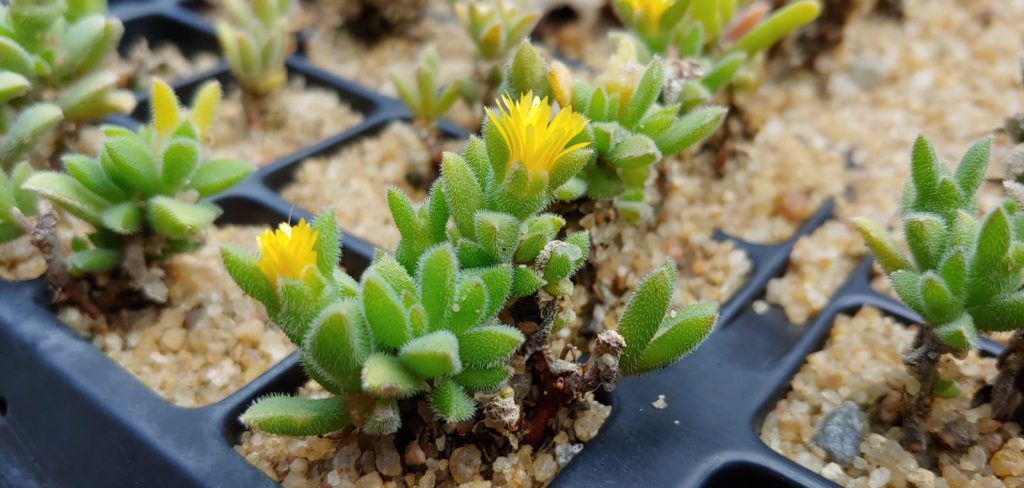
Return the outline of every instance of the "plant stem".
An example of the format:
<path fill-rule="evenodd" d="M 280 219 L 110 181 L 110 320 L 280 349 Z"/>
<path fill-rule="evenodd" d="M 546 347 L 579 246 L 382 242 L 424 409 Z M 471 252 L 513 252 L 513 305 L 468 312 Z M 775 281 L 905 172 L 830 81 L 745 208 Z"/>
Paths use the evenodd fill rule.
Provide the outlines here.
<path fill-rule="evenodd" d="M 58 217 L 50 203 L 46 201 L 41 201 L 39 206 L 37 215 L 33 222 L 15 209 L 15 217 L 22 228 L 30 237 L 32 243 L 41 253 L 47 265 L 46 278 L 54 294 L 54 303 L 67 302 L 72 303 L 92 318 L 100 317 L 103 313 L 91 300 L 87 284 L 80 280 L 74 278 L 69 272 L 57 232 Z"/>
<path fill-rule="evenodd" d="M 937 365 L 942 354 L 948 351 L 948 347 L 942 344 L 929 327 L 922 326 L 915 338 L 911 352 L 904 356 L 903 361 L 919 385 L 913 392 L 905 385 L 903 389 L 903 420 L 901 445 L 910 452 L 922 452 L 926 447 L 926 435 L 924 425 L 932 408 L 932 394 L 938 375 Z"/>
<path fill-rule="evenodd" d="M 992 406 L 993 417 L 998 420 L 1005 421 L 1011 418 L 1020 400 L 1020 394 L 1017 385 L 1024 371 L 1024 328 L 1015 332 L 1013 337 L 997 360 L 998 373 L 992 385 L 990 402 Z"/>

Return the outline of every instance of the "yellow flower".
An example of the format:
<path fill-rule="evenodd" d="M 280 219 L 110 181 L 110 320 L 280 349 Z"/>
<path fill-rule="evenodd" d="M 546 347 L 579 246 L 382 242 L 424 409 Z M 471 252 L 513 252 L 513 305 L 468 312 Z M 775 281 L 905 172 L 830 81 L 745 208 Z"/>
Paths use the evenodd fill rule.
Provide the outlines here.
<path fill-rule="evenodd" d="M 530 92 L 521 96 L 519 102 L 513 102 L 511 98 L 504 94 L 496 112 L 487 108 L 488 118 L 498 131 L 509 149 L 509 164 L 519 161 L 523 163 L 531 173 L 542 171 L 550 171 L 558 160 L 565 155 L 579 149 L 586 147 L 589 143 L 585 142 L 566 147 L 571 140 L 584 130 L 587 122 L 586 118 L 567 107 L 562 109 L 552 118 L 551 114 L 552 110 L 547 98 L 540 99 Z"/>
<path fill-rule="evenodd" d="M 667 9 L 673 5 L 678 0 L 623 0 L 633 12 L 635 16 L 639 16 L 648 22 L 651 29 L 656 29 L 661 17 Z"/>
<path fill-rule="evenodd" d="M 304 220 L 300 220 L 294 228 L 286 223 L 281 223 L 276 231 L 272 230 L 265 230 L 259 237 L 259 268 L 271 283 L 277 283 L 278 279 L 282 277 L 300 279 L 307 268 L 316 264 L 317 256 L 314 248 L 318 235 Z"/>

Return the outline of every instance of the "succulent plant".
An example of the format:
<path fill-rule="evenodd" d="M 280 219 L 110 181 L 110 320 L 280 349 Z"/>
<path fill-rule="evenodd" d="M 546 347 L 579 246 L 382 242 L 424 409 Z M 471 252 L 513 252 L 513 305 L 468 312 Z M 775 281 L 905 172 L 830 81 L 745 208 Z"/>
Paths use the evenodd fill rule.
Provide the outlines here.
<path fill-rule="evenodd" d="M 908 449 L 923 450 L 925 441 L 922 423 L 927 416 L 937 374 L 935 368 L 941 353 L 965 351 L 976 346 L 979 332 L 1018 330 L 1024 325 L 1024 219 L 1019 203 L 1008 201 L 980 221 L 976 217 L 977 210 L 976 195 L 984 179 L 989 159 L 991 140 L 978 141 L 965 154 L 954 173 L 941 164 L 930 142 L 922 136 L 915 141 L 912 156 L 912 175 L 904 191 L 902 215 L 904 236 L 911 255 L 905 255 L 880 225 L 864 219 L 854 221 L 902 301 L 924 319 L 912 352 L 905 358 L 921 385 L 911 393 L 905 389 L 903 443 Z"/>
<path fill-rule="evenodd" d="M 80 121 L 97 119 L 112 113 L 127 113 L 134 107 L 135 99 L 129 91 L 118 89 L 118 77 L 114 72 L 99 71 L 105 58 L 113 53 L 123 32 L 123 27 L 117 19 L 105 15 L 106 2 L 93 0 L 15 0 L 0 7 L 0 60 L 0 70 L 18 74 L 31 84 L 33 101 L 43 100 L 53 102 L 62 110 L 65 120 Z"/>
<path fill-rule="evenodd" d="M 285 60 L 293 48 L 288 17 L 294 9 L 294 0 L 255 0 L 251 2 L 240 0 L 224 0 L 224 15 L 216 22 L 216 29 L 219 43 L 235 79 L 244 90 L 255 96 L 267 95 L 283 84 L 287 78 Z"/>
<path fill-rule="evenodd" d="M 442 88 L 438 84 L 439 61 L 436 52 L 432 49 L 427 49 L 423 54 L 416 69 L 415 76 L 416 83 L 415 87 L 398 74 L 392 74 L 392 81 L 401 99 L 410 110 L 416 123 L 425 127 L 434 127 L 436 123 L 451 107 L 458 100 L 459 94 L 463 84 L 463 80 L 456 80 Z"/>
<path fill-rule="evenodd" d="M 577 173 L 593 155 L 583 135 L 587 120 L 570 109 L 562 110 L 552 117 L 552 108 L 547 100 L 526 92 L 517 101 L 505 96 L 498 108 L 489 111 L 482 138 L 471 137 L 463 155 L 444 153 L 440 179 L 434 183 L 428 200 L 417 210 L 406 195 L 396 189 L 389 190 L 388 201 L 401 238 L 395 257 L 410 273 L 414 272 L 421 255 L 434 245 L 446 242 L 453 244 L 462 267 L 477 268 L 501 264 L 515 264 L 512 292 L 515 296 L 530 296 L 542 287 L 554 296 L 571 293 L 570 277 L 583 264 L 589 251 L 589 234 L 574 233 L 563 240 L 554 240 L 566 221 L 557 215 L 542 212 L 554 200 L 554 191 Z M 448 226 L 449 217 L 455 225 Z"/>
<path fill-rule="evenodd" d="M 500 323 L 496 318 L 511 290 L 511 270 L 509 264 L 471 270 L 461 270 L 453 248 L 445 243 L 425 251 L 413 275 L 388 254 L 379 253 L 358 282 L 337 268 L 339 237 L 332 213 L 318 217 L 311 226 L 303 221 L 293 227 L 284 224 L 276 231 L 262 234 L 258 259 L 236 249 L 224 249 L 226 268 L 243 290 L 264 304 L 271 318 L 300 349 L 301 362 L 309 375 L 336 397 L 326 400 L 272 397 L 259 400 L 242 415 L 243 422 L 260 430 L 283 435 L 322 435 L 354 422 L 367 432 L 381 434 L 396 432 L 401 424 L 396 400 L 427 393 L 435 414 L 451 422 L 465 421 L 475 413 L 472 392 L 496 390 L 512 373 L 504 361 L 523 343 L 523 336 L 517 329 Z"/>
<path fill-rule="evenodd" d="M 638 63 L 636 43 L 628 38 L 622 38 L 608 67 L 593 83 L 581 82 L 573 83 L 564 67 L 555 61 L 546 67 L 543 59 L 530 44 L 523 42 L 510 64 L 505 90 L 510 93 L 532 90 L 552 95 L 589 119 L 586 133 L 596 154 L 595 160 L 574 177 L 563 183 L 555 193 L 561 200 L 573 200 L 584 196 L 594 199 L 615 199 L 621 215 L 634 222 L 650 214 L 650 206 L 646 201 L 645 188 L 655 164 L 664 158 L 678 153 L 710 136 L 724 120 L 726 109 L 713 106 L 699 107 L 680 116 L 680 104 L 663 105 L 659 102 L 665 78 L 663 62 L 657 57 L 645 65 Z"/>
<path fill-rule="evenodd" d="M 540 17 L 540 13 L 532 2 L 527 3 L 516 0 L 458 0 L 455 4 L 456 15 L 474 43 L 477 62 L 475 77 L 479 85 L 473 97 L 486 102 L 494 98 L 494 90 L 502 84 L 503 66 L 514 48 L 522 42 L 535 26 Z M 466 92 L 471 92 L 467 86 Z"/>
<path fill-rule="evenodd" d="M 76 239 L 72 244 L 73 253 L 66 264 L 72 275 L 113 271 L 124 262 L 127 243 L 143 241 L 146 260 L 163 258 L 196 245 L 196 236 L 221 213 L 217 206 L 200 200 L 230 188 L 249 175 L 252 169 L 248 163 L 235 159 L 206 160 L 202 150 L 203 140 L 212 122 L 221 97 L 219 83 L 210 82 L 199 88 L 189 114 L 183 110 L 171 88 L 161 81 L 154 81 L 152 89 L 153 116 L 151 124 L 134 131 L 116 126 L 104 126 L 105 141 L 99 158 L 71 153 L 63 157 L 65 172 L 38 172 L 25 182 L 24 186 L 95 227 L 88 240 Z"/>
<path fill-rule="evenodd" d="M 653 54 L 667 55 L 670 47 L 675 49 L 679 58 L 695 64 L 676 80 L 676 93 L 669 97 L 673 103 L 679 96 L 685 111 L 707 100 L 718 90 L 731 82 L 744 65 L 754 61 L 758 55 L 800 27 L 813 21 L 819 15 L 821 7 L 817 0 L 798 0 L 790 3 L 774 12 L 770 12 L 770 3 L 763 1 L 750 2 L 744 9 L 742 0 L 614 0 L 613 4 L 619 17 L 636 38 Z"/>
<path fill-rule="evenodd" d="M 619 361 L 619 371 L 622 376 L 633 376 L 663 368 L 679 360 L 697 348 L 712 332 L 718 317 L 717 305 L 709 302 L 700 302 L 688 305 L 678 310 L 669 309 L 676 284 L 676 267 L 670 260 L 646 276 L 638 286 L 633 297 L 628 302 L 617 329 L 625 340 L 626 346 Z"/>

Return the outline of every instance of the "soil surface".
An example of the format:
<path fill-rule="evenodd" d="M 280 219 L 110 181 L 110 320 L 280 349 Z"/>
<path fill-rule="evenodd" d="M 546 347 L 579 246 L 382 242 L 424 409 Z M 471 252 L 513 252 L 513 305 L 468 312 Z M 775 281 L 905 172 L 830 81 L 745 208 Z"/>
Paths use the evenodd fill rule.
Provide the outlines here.
<path fill-rule="evenodd" d="M 58 313 L 59 318 L 100 349 L 147 386 L 175 405 L 190 407 L 206 405 L 222 399 L 252 380 L 289 354 L 295 348 L 277 327 L 269 323 L 262 305 L 246 296 L 231 279 L 221 262 L 220 249 L 226 245 L 240 246 L 254 252 L 261 226 L 226 226 L 209 228 L 205 246 L 199 250 L 173 258 L 166 266 L 169 304 L 122 312 L 94 319 L 84 315 L 76 308 L 63 308 Z"/>
<path fill-rule="evenodd" d="M 970 400 L 975 391 L 995 377 L 995 359 L 980 356 L 973 351 L 962 361 L 946 356 L 939 363 L 939 377 L 955 383 L 961 393 L 951 398 L 936 398 L 926 426 L 932 449 L 916 456 L 904 450 L 899 442 L 902 429 L 891 420 L 899 417 L 900 391 L 913 380 L 900 359 L 913 340 L 914 330 L 898 323 L 872 308 L 864 308 L 852 316 L 841 315 L 835 321 L 829 341 L 821 351 L 811 354 L 792 382 L 792 389 L 768 415 L 760 428 L 760 437 L 768 446 L 802 465 L 843 486 L 880 488 L 885 486 L 982 487 L 1024 486 L 1024 437 L 1020 436 L 1021 426 L 1014 422 L 1000 422 L 992 419 L 990 405 L 971 408 Z M 831 461 L 812 441 L 822 418 L 847 400 L 852 401 L 869 413 L 867 428 L 861 439 L 857 455 L 847 467 Z"/>

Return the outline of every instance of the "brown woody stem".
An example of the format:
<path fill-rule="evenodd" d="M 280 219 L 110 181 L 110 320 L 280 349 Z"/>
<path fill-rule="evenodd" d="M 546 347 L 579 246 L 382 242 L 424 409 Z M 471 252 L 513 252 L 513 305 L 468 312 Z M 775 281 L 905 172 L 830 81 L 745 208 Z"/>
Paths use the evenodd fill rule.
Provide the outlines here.
<path fill-rule="evenodd" d="M 904 357 L 904 363 L 918 383 L 917 388 L 909 388 L 906 384 L 903 389 L 903 420 L 901 445 L 910 452 L 922 452 L 927 446 L 925 423 L 931 410 L 934 386 L 938 377 L 937 365 L 942 354 L 951 350 L 942 343 L 930 328 L 922 326 L 914 340 L 912 351 Z"/>
<path fill-rule="evenodd" d="M 1017 386 L 1024 370 L 1024 329 L 1015 332 L 1012 338 L 998 359 L 997 363 L 999 371 L 992 385 L 990 401 L 995 419 L 1005 421 L 1010 419 L 1020 402 L 1021 394 Z"/>

